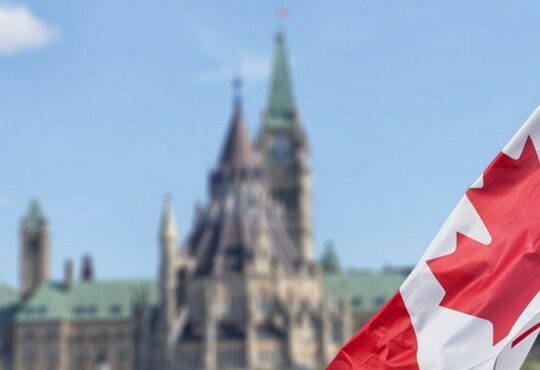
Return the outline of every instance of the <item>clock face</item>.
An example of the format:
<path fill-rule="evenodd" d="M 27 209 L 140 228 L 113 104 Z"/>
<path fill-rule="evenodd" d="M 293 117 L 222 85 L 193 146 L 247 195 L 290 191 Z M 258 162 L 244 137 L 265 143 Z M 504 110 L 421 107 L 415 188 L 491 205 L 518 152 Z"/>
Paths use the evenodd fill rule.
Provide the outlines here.
<path fill-rule="evenodd" d="M 277 136 L 274 141 L 272 151 L 272 156 L 273 160 L 279 163 L 284 163 L 290 160 L 292 156 L 293 148 L 292 143 L 289 137 L 283 136 Z"/>

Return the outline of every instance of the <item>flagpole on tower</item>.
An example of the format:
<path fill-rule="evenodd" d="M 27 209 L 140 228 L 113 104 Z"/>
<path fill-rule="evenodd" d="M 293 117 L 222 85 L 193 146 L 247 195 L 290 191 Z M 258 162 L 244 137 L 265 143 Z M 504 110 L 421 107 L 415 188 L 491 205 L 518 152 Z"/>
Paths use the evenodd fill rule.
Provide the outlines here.
<path fill-rule="evenodd" d="M 240 50 L 236 50 L 232 56 L 231 81 L 233 95 L 232 98 L 233 102 L 233 106 L 237 108 L 241 106 L 242 100 L 242 90 L 243 84 L 242 77 L 243 73 L 242 68 L 242 53 Z"/>
<path fill-rule="evenodd" d="M 277 28 L 279 33 L 283 33 L 285 30 L 285 22 L 288 18 L 290 14 L 290 11 L 288 7 L 282 5 L 282 1 L 276 0 L 276 16 Z"/>
<path fill-rule="evenodd" d="M 239 74 L 234 77 L 232 81 L 233 93 L 233 104 L 235 108 L 240 108 L 242 104 L 242 80 L 240 76 L 240 74 Z"/>

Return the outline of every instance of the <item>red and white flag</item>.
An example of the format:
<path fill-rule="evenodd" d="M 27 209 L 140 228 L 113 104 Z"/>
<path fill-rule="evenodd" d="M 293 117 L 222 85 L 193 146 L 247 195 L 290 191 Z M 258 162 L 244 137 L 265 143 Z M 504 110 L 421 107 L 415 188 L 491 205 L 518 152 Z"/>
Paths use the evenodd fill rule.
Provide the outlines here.
<path fill-rule="evenodd" d="M 461 199 L 417 265 L 398 291 L 344 346 L 326 370 L 388 369 L 503 370 L 519 369 L 538 334 L 540 325 L 540 106 Z"/>

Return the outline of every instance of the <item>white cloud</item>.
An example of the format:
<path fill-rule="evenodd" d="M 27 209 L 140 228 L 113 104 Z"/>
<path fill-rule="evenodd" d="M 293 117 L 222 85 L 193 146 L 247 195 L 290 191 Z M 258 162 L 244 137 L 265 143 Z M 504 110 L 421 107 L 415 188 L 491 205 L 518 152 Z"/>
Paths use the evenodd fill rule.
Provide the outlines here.
<path fill-rule="evenodd" d="M 0 207 L 9 204 L 11 200 L 6 196 L 0 195 Z"/>
<path fill-rule="evenodd" d="M 30 10 L 23 6 L 0 5 L 0 54 L 11 55 L 27 50 L 34 49 L 46 46 L 51 43 L 54 38 L 56 33 L 53 28 L 34 16 Z"/>
<path fill-rule="evenodd" d="M 216 61 L 216 66 L 200 72 L 196 75 L 196 80 L 203 83 L 207 83 L 229 81 L 234 77 L 235 70 L 240 69 L 239 73 L 243 80 L 250 82 L 256 82 L 265 81 L 268 77 L 270 66 L 270 59 L 267 57 L 247 53 L 243 53 L 240 58 L 239 66 L 234 66 L 234 62 L 229 62 L 224 58 Z"/>

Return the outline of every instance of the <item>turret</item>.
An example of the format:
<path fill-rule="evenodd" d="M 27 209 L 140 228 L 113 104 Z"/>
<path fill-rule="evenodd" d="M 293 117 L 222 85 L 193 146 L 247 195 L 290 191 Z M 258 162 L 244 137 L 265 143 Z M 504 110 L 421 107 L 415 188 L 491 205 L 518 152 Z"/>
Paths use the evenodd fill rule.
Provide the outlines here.
<path fill-rule="evenodd" d="M 73 260 L 69 259 L 65 261 L 64 266 L 64 279 L 65 289 L 70 291 L 73 287 L 74 281 L 74 271 Z"/>
<path fill-rule="evenodd" d="M 162 316 L 162 331 L 165 355 L 166 368 L 170 369 L 174 361 L 174 326 L 176 315 L 178 311 L 176 296 L 176 288 L 177 284 L 176 277 L 176 258 L 178 242 L 178 232 L 170 197 L 167 197 L 164 204 L 159 235 L 160 245 L 160 289 Z"/>
<path fill-rule="evenodd" d="M 23 299 L 27 297 L 38 285 L 49 280 L 49 257 L 50 253 L 49 240 L 49 233 L 47 220 L 43 214 L 40 204 L 37 200 L 33 200 L 30 204 L 27 214 L 21 221 L 20 252 L 20 288 Z"/>
<path fill-rule="evenodd" d="M 83 282 L 91 282 L 94 280 L 95 276 L 95 272 L 94 265 L 92 257 L 88 254 L 85 254 L 82 259 L 81 270 L 81 274 L 80 274 L 82 283 Z"/>

